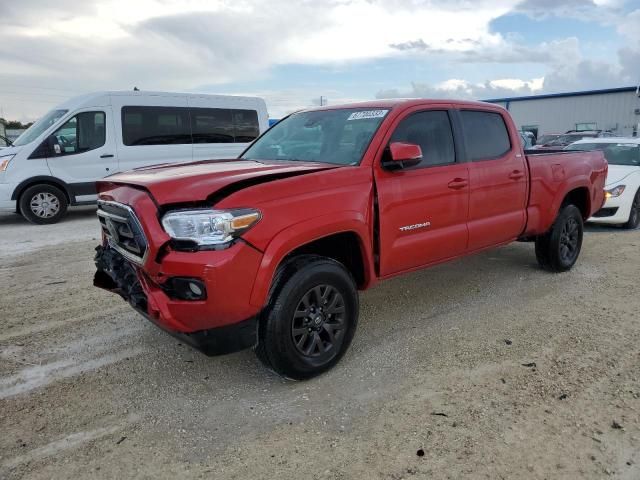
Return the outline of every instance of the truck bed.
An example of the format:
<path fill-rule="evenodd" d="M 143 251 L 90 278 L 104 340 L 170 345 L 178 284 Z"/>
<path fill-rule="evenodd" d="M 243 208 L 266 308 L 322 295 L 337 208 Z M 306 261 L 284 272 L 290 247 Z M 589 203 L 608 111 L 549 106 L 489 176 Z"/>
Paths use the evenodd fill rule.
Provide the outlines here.
<path fill-rule="evenodd" d="M 525 236 L 541 234 L 547 231 L 551 226 L 564 199 L 567 192 L 572 192 L 584 206 L 583 214 L 585 220 L 599 210 L 604 202 L 604 188 L 608 166 L 602 151 L 546 151 L 526 150 L 525 155 L 529 169 L 530 181 L 529 203 L 527 210 L 528 219 Z M 589 194 L 591 184 L 593 193 Z"/>

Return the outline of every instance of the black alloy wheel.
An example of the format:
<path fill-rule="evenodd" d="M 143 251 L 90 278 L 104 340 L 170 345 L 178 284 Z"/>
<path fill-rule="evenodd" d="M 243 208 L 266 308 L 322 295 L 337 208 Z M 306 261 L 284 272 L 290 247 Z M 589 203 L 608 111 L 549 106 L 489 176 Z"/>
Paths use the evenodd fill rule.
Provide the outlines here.
<path fill-rule="evenodd" d="M 339 361 L 348 349 L 356 329 L 359 312 L 359 304 L 357 286 L 350 272 L 340 263 L 330 258 L 313 255 L 300 255 L 284 262 L 276 271 L 268 305 L 260 317 L 256 354 L 266 367 L 289 379 L 302 380 L 310 379 L 330 369 Z"/>
<path fill-rule="evenodd" d="M 578 248 L 578 244 L 580 236 L 578 222 L 575 218 L 571 217 L 566 220 L 562 228 L 560 236 L 559 254 L 563 263 L 568 264 L 575 262 L 577 256 L 579 251 Z"/>
<path fill-rule="evenodd" d="M 554 223 L 546 233 L 537 237 L 535 243 L 535 251 L 537 260 L 543 269 L 555 272 L 562 272 L 570 270 L 576 262 L 579 256 L 583 242 L 584 222 L 580 209 L 574 205 L 570 204 L 562 207 Z"/>
<path fill-rule="evenodd" d="M 343 297 L 335 288 L 329 285 L 318 285 L 305 293 L 299 303 L 294 313 L 291 328 L 292 337 L 296 348 L 301 354 L 310 357 L 318 357 L 330 353 L 332 349 L 339 349 L 344 338 L 345 322 L 345 306 Z"/>

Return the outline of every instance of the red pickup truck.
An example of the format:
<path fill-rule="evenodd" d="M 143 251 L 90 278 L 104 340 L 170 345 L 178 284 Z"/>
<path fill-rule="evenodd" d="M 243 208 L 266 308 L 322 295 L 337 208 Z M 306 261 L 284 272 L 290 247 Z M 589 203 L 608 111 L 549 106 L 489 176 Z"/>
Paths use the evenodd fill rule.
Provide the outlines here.
<path fill-rule="evenodd" d="M 584 222 L 603 205 L 607 164 L 601 152 L 580 152 L 525 155 L 515 126 L 507 111 L 495 105 L 475 102 L 427 100 L 398 100 L 325 107 L 291 114 L 262 135 L 238 158 L 149 167 L 115 175 L 99 182 L 99 215 L 104 241 L 97 248 L 95 285 L 119 294 L 153 323 L 211 356 L 253 347 L 265 365 L 287 378 L 306 379 L 329 369 L 340 360 L 353 338 L 359 314 L 358 290 L 370 288 L 378 281 L 518 240 L 535 242 L 536 257 L 543 268 L 556 272 L 570 270 L 580 254 Z"/>

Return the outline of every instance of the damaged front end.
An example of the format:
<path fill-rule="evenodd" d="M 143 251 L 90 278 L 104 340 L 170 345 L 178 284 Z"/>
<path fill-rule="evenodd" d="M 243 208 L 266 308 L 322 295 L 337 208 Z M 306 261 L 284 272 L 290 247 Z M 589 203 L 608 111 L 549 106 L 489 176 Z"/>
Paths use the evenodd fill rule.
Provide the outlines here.
<path fill-rule="evenodd" d="M 146 314 L 148 305 L 147 298 L 138 277 L 135 267 L 120 254 L 108 245 L 104 246 L 101 245 L 96 247 L 96 254 L 94 259 L 97 270 L 94 277 L 94 286 L 101 288 L 119 295 L 135 309 Z"/>

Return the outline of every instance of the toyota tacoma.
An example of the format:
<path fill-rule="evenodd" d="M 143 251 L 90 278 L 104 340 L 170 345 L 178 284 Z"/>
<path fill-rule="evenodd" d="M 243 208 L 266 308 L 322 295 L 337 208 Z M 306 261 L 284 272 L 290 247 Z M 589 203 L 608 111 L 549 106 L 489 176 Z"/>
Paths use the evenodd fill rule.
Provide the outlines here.
<path fill-rule="evenodd" d="M 267 367 L 290 379 L 307 379 L 328 370 L 340 360 L 352 341 L 359 316 L 358 291 L 373 287 L 379 281 L 519 240 L 534 243 L 537 260 L 544 269 L 557 273 L 572 269 L 581 251 L 584 222 L 603 206 L 607 164 L 601 151 L 530 154 L 522 149 L 518 131 L 508 112 L 499 106 L 477 102 L 426 100 L 394 100 L 325 107 L 297 112 L 280 121 L 249 146 L 239 158 L 147 167 L 111 176 L 98 183 L 102 244 L 97 247 L 95 285 L 119 294 L 151 322 L 210 356 L 252 347 Z"/>

